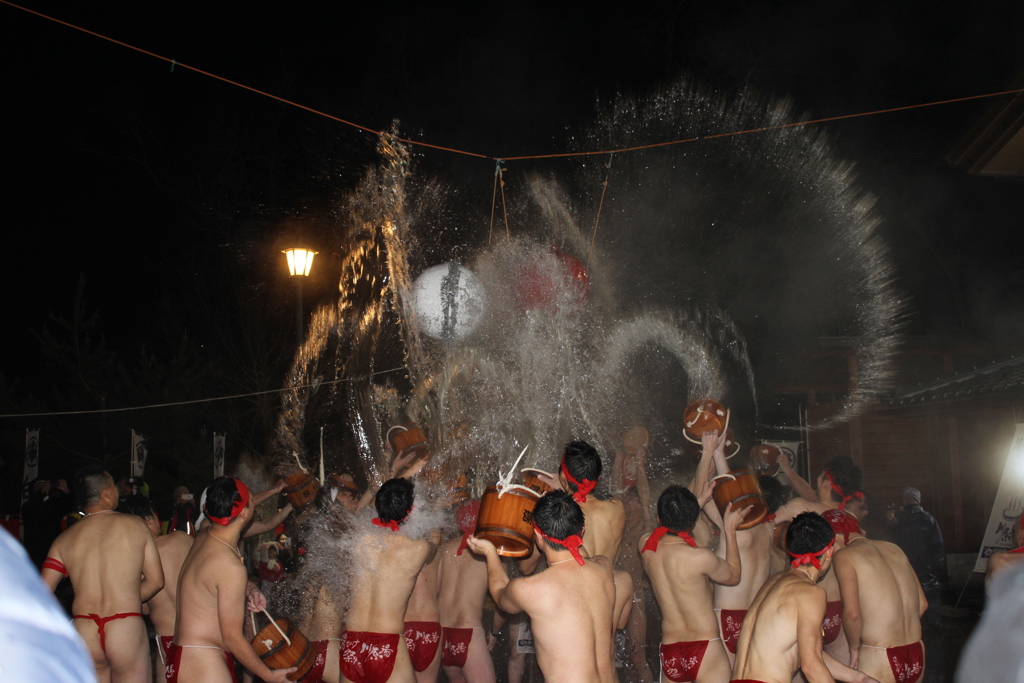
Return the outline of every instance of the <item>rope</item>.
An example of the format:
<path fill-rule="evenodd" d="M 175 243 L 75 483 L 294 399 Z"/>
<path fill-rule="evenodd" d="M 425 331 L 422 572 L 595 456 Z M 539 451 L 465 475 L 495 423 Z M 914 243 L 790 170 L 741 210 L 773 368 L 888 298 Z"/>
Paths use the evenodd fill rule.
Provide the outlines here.
<path fill-rule="evenodd" d="M 603 187 L 600 199 L 592 237 L 589 248 L 585 266 L 589 268 L 589 266 L 595 242 L 604 201 L 609 182 L 611 169 L 614 153 L 611 153 L 607 165 L 606 163 L 607 173 L 603 183 Z"/>
<path fill-rule="evenodd" d="M 277 389 L 210 398 L 165 403 L 131 407 L 93 410 L 51 412 L 18 414 L 6 414 L 0 415 L 0 419 L 11 418 L 39 417 L 73 415 L 82 415 L 108 413 L 115 413 L 194 404 L 242 398 L 269 394 L 280 393 L 294 389 L 311 388 L 316 386 L 342 383 L 360 380 L 365 380 L 378 375 L 394 372 L 407 369 L 404 366 L 391 369 L 375 372 L 365 376 L 355 377 L 321 382 L 317 384 L 309 384 Z"/>
<path fill-rule="evenodd" d="M 238 82 L 183 63 L 104 35 L 15 4 L 7 0 L 0 0 L 4 4 L 90 35 L 169 63 L 173 72 L 175 67 L 180 67 L 286 104 L 375 135 L 380 136 L 382 132 L 354 122 L 348 121 L 324 112 Z M 485 155 L 403 138 L 396 138 L 400 141 L 409 144 L 481 158 L 491 158 Z"/>
<path fill-rule="evenodd" d="M 512 161 L 580 157 L 629 152 L 690 143 L 705 140 L 735 136 L 883 114 L 1024 93 L 1024 88 L 1008 90 L 855 113 L 710 135 L 604 150 L 496 157 L 469 151 L 403 138 L 396 139 L 408 144 L 477 158 L 501 161 Z M 21 6 L 7 0 L 0 0 L 1 3 L 73 29 L 169 63 L 172 73 L 175 67 L 181 67 L 203 75 L 349 126 L 379 136 L 383 132 L 341 118 L 183 63 L 44 14 Z"/>
<path fill-rule="evenodd" d="M 506 239 L 510 239 L 509 225 L 507 213 L 507 209 L 504 189 L 505 185 L 503 178 L 503 173 L 506 169 L 501 166 L 503 160 L 497 159 L 497 165 L 498 173 L 504 219 L 506 235 Z"/>
<path fill-rule="evenodd" d="M 495 209 L 495 202 L 498 186 L 499 175 L 501 170 L 501 161 L 497 160 L 496 162 L 492 192 L 490 219 L 488 238 L 487 246 L 490 246 L 492 237 Z"/>

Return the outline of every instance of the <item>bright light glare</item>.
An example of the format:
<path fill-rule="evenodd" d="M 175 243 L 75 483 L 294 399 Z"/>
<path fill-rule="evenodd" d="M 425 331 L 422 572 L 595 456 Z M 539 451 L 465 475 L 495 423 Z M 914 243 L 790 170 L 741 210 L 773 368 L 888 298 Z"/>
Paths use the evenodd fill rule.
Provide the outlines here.
<path fill-rule="evenodd" d="M 318 252 L 302 248 L 293 248 L 282 251 L 286 254 L 289 272 L 293 276 L 297 275 L 308 276 L 310 273 L 314 257 Z"/>

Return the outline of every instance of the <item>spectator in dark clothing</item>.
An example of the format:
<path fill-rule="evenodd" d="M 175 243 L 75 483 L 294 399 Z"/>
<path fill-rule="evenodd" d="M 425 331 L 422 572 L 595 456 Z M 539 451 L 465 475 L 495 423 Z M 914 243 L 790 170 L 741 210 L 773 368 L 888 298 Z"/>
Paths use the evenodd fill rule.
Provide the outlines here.
<path fill-rule="evenodd" d="M 61 532 L 61 518 L 74 508 L 74 500 L 70 493 L 66 480 L 57 481 L 39 480 L 31 485 L 29 497 L 22 509 L 22 522 L 24 526 L 24 545 L 32 561 L 40 568 L 46 557 L 51 543 Z"/>
<path fill-rule="evenodd" d="M 903 506 L 897 511 L 891 511 L 887 514 L 888 522 L 893 532 L 893 541 L 904 551 L 917 575 L 928 600 L 929 605 L 925 616 L 928 623 L 938 624 L 941 614 L 941 587 L 940 580 L 945 568 L 945 550 L 941 531 L 934 517 L 921 507 L 921 493 L 917 488 L 909 487 L 903 492 Z"/>
<path fill-rule="evenodd" d="M 194 497 L 185 486 L 180 486 L 175 489 L 172 502 L 159 510 L 159 517 L 161 522 L 166 524 L 163 534 L 178 530 L 194 535 L 196 530 L 196 523 L 199 513 Z"/>

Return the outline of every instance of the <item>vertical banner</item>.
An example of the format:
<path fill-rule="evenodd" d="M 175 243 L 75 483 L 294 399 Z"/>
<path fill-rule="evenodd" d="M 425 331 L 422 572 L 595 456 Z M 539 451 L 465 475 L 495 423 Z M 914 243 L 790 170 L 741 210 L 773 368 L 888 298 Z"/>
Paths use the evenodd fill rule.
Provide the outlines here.
<path fill-rule="evenodd" d="M 214 469 L 213 474 L 214 478 L 218 478 L 224 476 L 225 457 L 225 441 L 226 433 L 222 434 L 213 433 L 213 451 Z"/>
<path fill-rule="evenodd" d="M 131 477 L 144 477 L 144 469 L 148 455 L 145 437 L 137 432 L 133 429 L 132 434 L 131 469 Z"/>
<path fill-rule="evenodd" d="M 986 572 L 988 557 L 994 553 L 1014 549 L 1014 528 L 1024 511 L 1024 424 L 1017 424 L 998 490 L 993 505 L 974 570 L 974 572 Z"/>
<path fill-rule="evenodd" d="M 40 429 L 32 430 L 26 429 L 25 456 L 25 460 L 22 485 L 21 506 L 28 500 L 30 493 L 30 483 L 38 477 L 39 441 Z M 24 524 L 19 524 L 19 537 L 24 541 Z"/>

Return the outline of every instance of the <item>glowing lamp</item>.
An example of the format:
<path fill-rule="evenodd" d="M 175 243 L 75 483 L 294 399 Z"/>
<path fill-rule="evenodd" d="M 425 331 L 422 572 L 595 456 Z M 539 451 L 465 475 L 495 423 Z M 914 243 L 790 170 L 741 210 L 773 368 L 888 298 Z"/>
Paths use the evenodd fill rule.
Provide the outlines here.
<path fill-rule="evenodd" d="M 289 272 L 293 276 L 309 276 L 314 257 L 318 252 L 302 248 L 291 248 L 281 252 L 286 255 Z"/>

